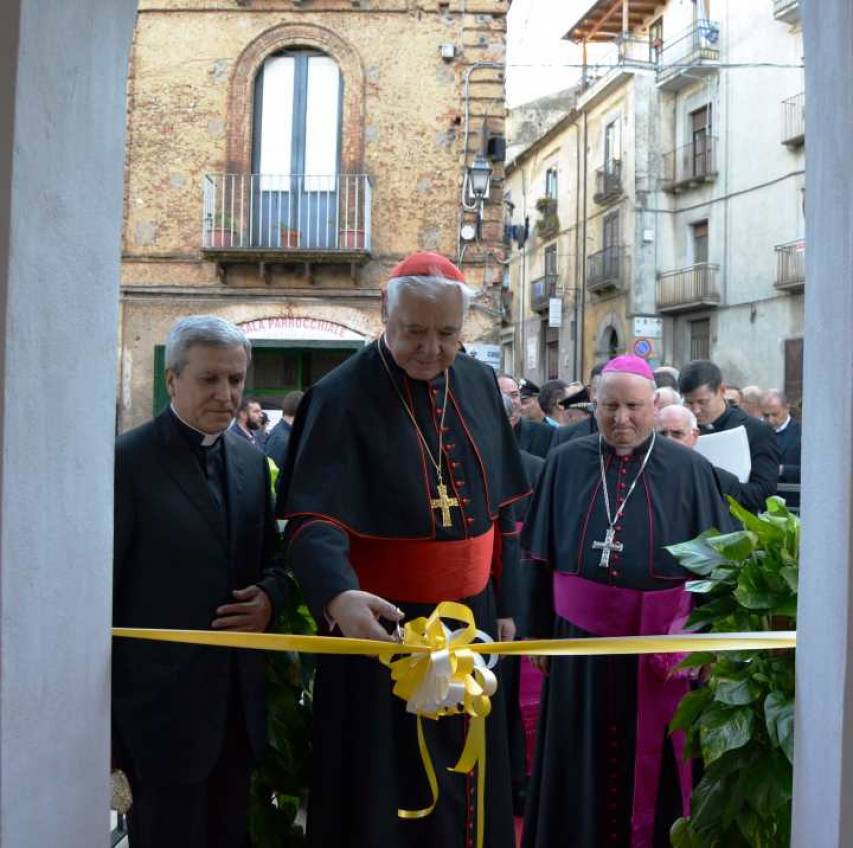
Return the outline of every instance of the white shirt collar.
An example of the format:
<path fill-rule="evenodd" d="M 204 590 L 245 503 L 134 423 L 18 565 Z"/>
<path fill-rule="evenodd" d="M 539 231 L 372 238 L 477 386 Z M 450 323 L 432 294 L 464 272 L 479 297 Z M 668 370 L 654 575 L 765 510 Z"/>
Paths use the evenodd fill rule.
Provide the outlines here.
<path fill-rule="evenodd" d="M 781 433 L 787 428 L 791 421 L 791 416 L 789 415 L 784 423 L 774 431 L 777 433 Z"/>
<path fill-rule="evenodd" d="M 177 419 L 183 424 L 190 429 L 202 436 L 201 446 L 208 447 L 216 443 L 224 431 L 213 434 L 208 434 L 201 431 L 191 425 L 182 418 L 177 412 L 173 402 L 170 405 L 171 410 Z"/>

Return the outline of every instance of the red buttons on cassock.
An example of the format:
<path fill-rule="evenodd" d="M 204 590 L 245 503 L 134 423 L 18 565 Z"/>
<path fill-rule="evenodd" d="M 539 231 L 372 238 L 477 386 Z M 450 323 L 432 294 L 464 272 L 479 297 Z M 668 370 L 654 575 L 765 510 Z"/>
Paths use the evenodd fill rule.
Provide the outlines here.
<path fill-rule="evenodd" d="M 436 407 L 435 409 L 435 413 L 440 415 L 442 413 L 443 409 L 442 407 Z"/>
<path fill-rule="evenodd" d="M 458 487 L 463 486 L 465 485 L 465 481 L 460 479 L 457 479 L 453 480 L 454 485 Z"/>
<path fill-rule="evenodd" d="M 464 506 L 468 506 L 470 503 L 470 499 L 468 498 L 462 498 L 462 505 Z"/>
<path fill-rule="evenodd" d="M 473 524 L 475 519 L 472 517 L 467 517 L 466 519 L 466 523 L 470 525 L 471 524 Z"/>

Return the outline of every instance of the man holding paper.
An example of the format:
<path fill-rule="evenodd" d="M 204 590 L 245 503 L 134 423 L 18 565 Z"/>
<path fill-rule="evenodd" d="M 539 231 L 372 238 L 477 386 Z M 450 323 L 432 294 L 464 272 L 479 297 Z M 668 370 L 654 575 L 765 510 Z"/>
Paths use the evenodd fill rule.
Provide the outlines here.
<path fill-rule="evenodd" d="M 779 478 L 779 451 L 772 431 L 765 423 L 726 403 L 725 396 L 726 390 L 719 367 L 709 360 L 694 360 L 683 369 L 680 376 L 680 390 L 686 405 L 696 416 L 702 433 L 718 433 L 743 427 L 748 441 L 751 467 L 746 481 L 741 483 L 738 501 L 745 507 L 754 512 L 763 511 L 767 498 L 775 494 Z M 723 465 L 716 459 L 711 459 L 716 465 Z M 733 472 L 737 473 L 736 468 L 728 468 Z"/>

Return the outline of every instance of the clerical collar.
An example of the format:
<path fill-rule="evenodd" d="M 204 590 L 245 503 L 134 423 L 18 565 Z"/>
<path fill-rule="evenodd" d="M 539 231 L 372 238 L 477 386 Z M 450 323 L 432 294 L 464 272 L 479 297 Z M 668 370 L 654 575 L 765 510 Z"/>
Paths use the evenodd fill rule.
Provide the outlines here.
<path fill-rule="evenodd" d="M 635 460 L 644 456 L 649 447 L 651 440 L 654 435 L 654 430 L 644 441 L 633 448 L 630 453 L 623 456 L 618 455 L 615 448 L 611 445 L 602 437 L 601 444 L 605 453 L 612 454 L 618 458 L 626 461 Z"/>
<path fill-rule="evenodd" d="M 222 432 L 211 434 L 207 434 L 199 430 L 186 422 L 177 412 L 173 404 L 170 404 L 170 410 L 180 424 L 185 428 L 184 432 L 189 436 L 197 437 L 196 443 L 204 447 L 209 447 L 216 443 L 222 435 Z"/>
<path fill-rule="evenodd" d="M 704 425 L 699 429 L 707 432 L 715 431 L 723 425 L 725 425 L 729 417 L 737 407 L 726 404 L 726 408 L 722 414 L 710 424 Z"/>

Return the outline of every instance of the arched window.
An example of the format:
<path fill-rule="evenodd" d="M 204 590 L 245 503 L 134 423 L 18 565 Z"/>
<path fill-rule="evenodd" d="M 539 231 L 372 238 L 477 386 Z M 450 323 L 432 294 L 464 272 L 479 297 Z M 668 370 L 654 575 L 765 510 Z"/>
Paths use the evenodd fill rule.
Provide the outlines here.
<path fill-rule="evenodd" d="M 608 360 L 613 358 L 619 355 L 619 342 L 618 335 L 614 327 L 610 326 L 605 331 L 604 341 Z"/>
<path fill-rule="evenodd" d="M 257 246 L 275 248 L 330 249 L 337 246 L 341 196 L 350 189 L 340 179 L 342 79 L 340 68 L 334 59 L 318 51 L 309 49 L 290 49 L 267 56 L 255 77 L 252 140 L 252 243 Z"/>

